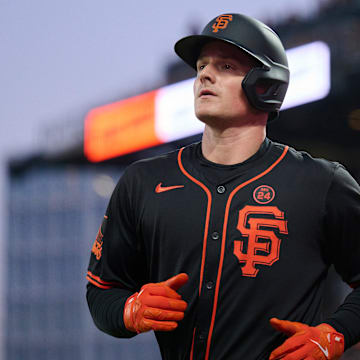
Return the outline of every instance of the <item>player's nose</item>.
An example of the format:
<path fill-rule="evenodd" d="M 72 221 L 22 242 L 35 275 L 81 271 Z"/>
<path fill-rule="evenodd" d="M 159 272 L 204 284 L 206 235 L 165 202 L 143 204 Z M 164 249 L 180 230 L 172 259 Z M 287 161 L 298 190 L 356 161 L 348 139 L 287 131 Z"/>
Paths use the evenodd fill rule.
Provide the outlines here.
<path fill-rule="evenodd" d="M 214 67 L 210 64 L 208 64 L 202 69 L 199 75 L 199 78 L 201 82 L 203 82 L 210 81 L 212 84 L 215 80 L 215 71 Z"/>

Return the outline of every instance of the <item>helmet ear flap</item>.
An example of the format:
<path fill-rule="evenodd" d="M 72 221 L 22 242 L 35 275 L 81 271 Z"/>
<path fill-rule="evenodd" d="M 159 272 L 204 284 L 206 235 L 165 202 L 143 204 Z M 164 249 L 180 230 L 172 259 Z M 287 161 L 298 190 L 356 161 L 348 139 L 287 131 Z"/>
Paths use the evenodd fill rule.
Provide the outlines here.
<path fill-rule="evenodd" d="M 273 63 L 270 67 L 255 67 L 248 72 L 242 82 L 242 87 L 250 103 L 255 108 L 267 112 L 277 112 L 279 111 L 283 101 L 288 87 L 289 77 L 289 71 L 281 65 Z"/>

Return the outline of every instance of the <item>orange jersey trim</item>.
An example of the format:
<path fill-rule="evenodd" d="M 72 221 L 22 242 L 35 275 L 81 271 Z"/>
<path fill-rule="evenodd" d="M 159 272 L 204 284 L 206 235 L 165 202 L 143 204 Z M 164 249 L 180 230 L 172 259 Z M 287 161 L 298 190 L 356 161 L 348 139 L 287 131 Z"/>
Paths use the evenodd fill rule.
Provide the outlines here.
<path fill-rule="evenodd" d="M 200 274 L 199 297 L 201 293 L 201 286 L 203 279 L 203 274 L 205 262 L 206 249 L 207 243 L 208 230 L 210 215 L 212 199 L 211 193 L 207 187 L 202 183 L 198 180 L 189 174 L 184 168 L 181 160 L 181 156 L 184 149 L 184 148 L 185 147 L 181 148 L 178 154 L 178 164 L 183 174 L 187 177 L 193 182 L 202 188 L 205 192 L 207 196 L 208 200 L 206 215 L 205 228 L 203 242 L 203 246 L 201 266 Z"/>
<path fill-rule="evenodd" d="M 108 282 L 103 280 L 99 277 L 93 274 L 89 271 L 88 270 L 86 278 L 89 282 L 98 287 L 104 289 L 110 289 L 114 287 L 122 287 L 120 283 L 114 282 Z"/>
<path fill-rule="evenodd" d="M 193 335 L 191 349 L 190 356 L 190 360 L 194 359 L 193 358 L 194 344 L 195 340 L 196 326 L 193 331 Z"/>
<path fill-rule="evenodd" d="M 202 183 L 198 180 L 192 176 L 184 169 L 181 158 L 184 147 L 179 150 L 178 157 L 178 164 L 180 169 L 183 174 L 193 182 L 202 188 L 205 192 L 207 196 L 208 200 L 206 214 L 205 227 L 203 241 L 202 257 L 201 264 L 200 274 L 199 293 L 200 297 L 203 278 L 206 252 L 208 232 L 211 208 L 212 198 L 210 190 Z M 194 359 L 193 358 L 193 351 L 196 329 L 194 327 L 193 336 L 191 349 L 190 360 Z"/>
<path fill-rule="evenodd" d="M 221 276 L 224 258 L 225 248 L 226 234 L 229 214 L 230 206 L 232 200 L 234 196 L 240 189 L 257 180 L 267 174 L 275 168 L 282 160 L 285 156 L 287 152 L 289 147 L 286 146 L 279 158 L 263 172 L 239 185 L 231 192 L 227 201 L 225 212 L 225 215 L 223 227 L 223 232 L 221 248 L 221 252 L 217 278 L 214 299 L 213 309 L 212 316 L 208 338 L 206 351 L 205 360 L 208 360 L 210 351 L 211 340 L 214 327 L 218 299 Z"/>

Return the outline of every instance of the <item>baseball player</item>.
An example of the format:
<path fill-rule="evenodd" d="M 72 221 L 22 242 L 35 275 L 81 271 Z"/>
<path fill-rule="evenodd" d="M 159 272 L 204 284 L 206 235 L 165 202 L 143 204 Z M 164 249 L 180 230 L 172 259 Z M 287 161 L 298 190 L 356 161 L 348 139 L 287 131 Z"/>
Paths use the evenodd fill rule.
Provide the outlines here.
<path fill-rule="evenodd" d="M 205 125 L 202 141 L 161 156 L 133 163 L 127 169 L 116 186 L 92 249 L 88 274 L 87 297 L 90 311 L 98 328 L 114 337 L 126 338 L 154 329 L 163 359 L 262 360 L 334 360 L 360 339 L 360 246 L 358 224 L 360 220 L 360 187 L 341 164 L 312 157 L 308 154 L 269 140 L 266 136 L 266 124 L 277 116 L 288 86 L 289 72 L 286 54 L 280 40 L 273 30 L 258 20 L 239 14 L 223 14 L 210 21 L 200 35 L 188 36 L 178 41 L 175 46 L 176 53 L 198 72 L 194 84 L 195 114 Z M 322 319 L 321 312 L 324 283 L 330 264 L 335 266 L 342 279 L 354 289 L 331 317 Z"/>

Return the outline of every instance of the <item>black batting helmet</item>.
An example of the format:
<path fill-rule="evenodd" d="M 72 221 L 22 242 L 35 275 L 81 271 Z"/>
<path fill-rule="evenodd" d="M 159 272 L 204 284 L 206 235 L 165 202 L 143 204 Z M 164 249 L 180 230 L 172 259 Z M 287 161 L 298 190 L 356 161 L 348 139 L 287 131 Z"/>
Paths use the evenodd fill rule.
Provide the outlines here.
<path fill-rule="evenodd" d="M 289 79 L 289 71 L 286 53 L 281 41 L 276 33 L 266 25 L 258 20 L 241 14 L 230 13 L 221 15 L 215 18 L 208 23 L 200 35 L 196 35 L 188 36 L 179 40 L 175 45 L 175 51 L 179 57 L 196 70 L 196 63 L 201 51 L 202 47 L 209 42 L 215 40 L 220 40 L 232 44 L 241 49 L 261 64 L 251 69 L 246 75 L 242 83 L 242 87 L 247 97 L 250 104 L 255 108 L 269 113 L 269 120 L 276 117 L 284 99 L 288 87 Z M 264 83 L 269 85 L 266 92 L 261 94 L 256 92 L 256 84 Z"/>

